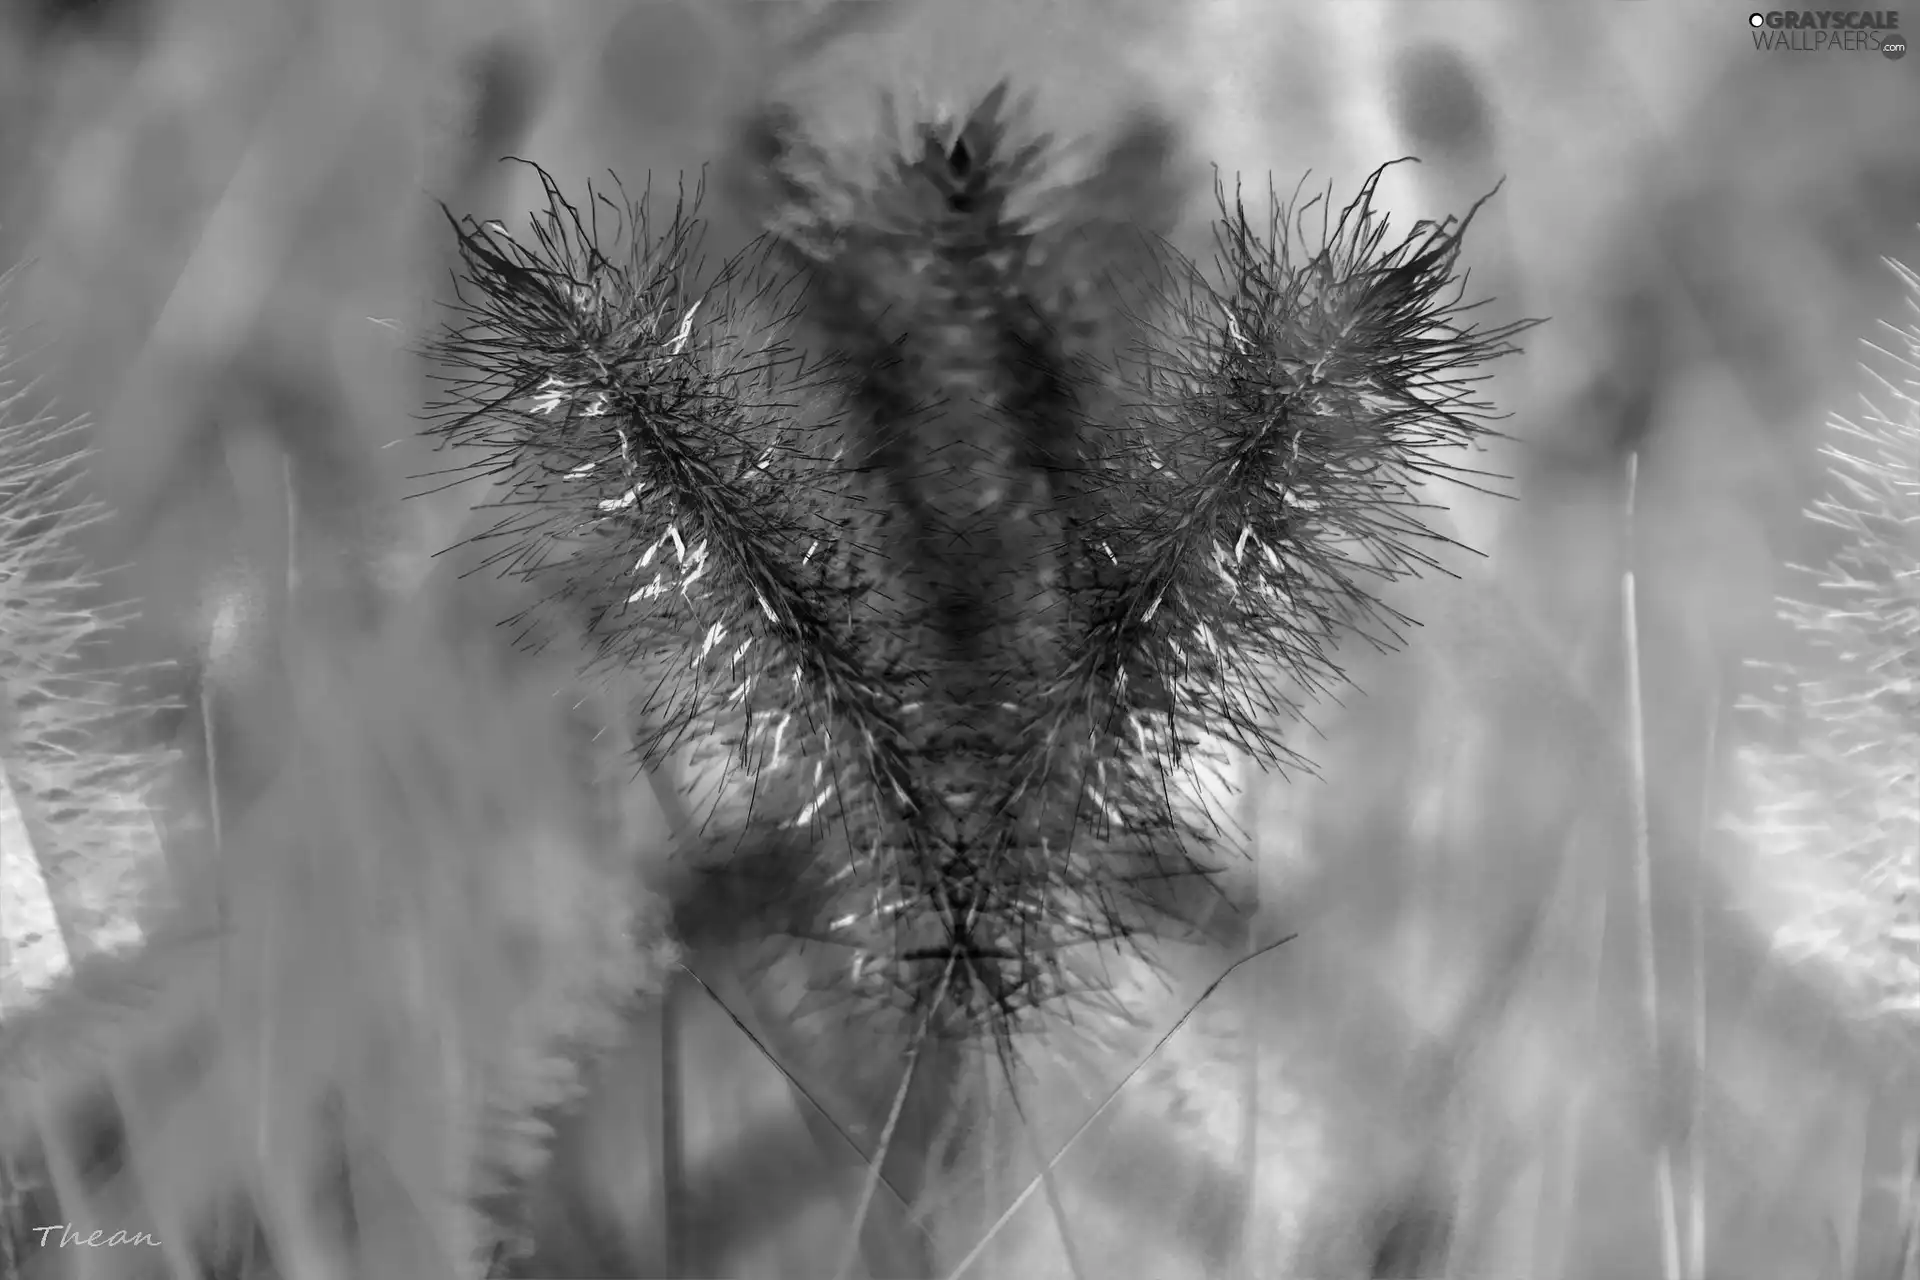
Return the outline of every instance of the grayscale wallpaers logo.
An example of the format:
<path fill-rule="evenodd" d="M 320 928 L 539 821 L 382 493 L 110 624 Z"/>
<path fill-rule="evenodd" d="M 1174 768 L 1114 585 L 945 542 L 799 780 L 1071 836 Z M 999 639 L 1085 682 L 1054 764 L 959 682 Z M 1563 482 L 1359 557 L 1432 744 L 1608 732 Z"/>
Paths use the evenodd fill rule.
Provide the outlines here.
<path fill-rule="evenodd" d="M 1890 60 L 1902 59 L 1906 51 L 1906 40 L 1900 30 L 1899 11 L 1836 11 L 1774 10 L 1750 13 L 1748 20 L 1756 50 L 1780 52 L 1877 51 Z"/>

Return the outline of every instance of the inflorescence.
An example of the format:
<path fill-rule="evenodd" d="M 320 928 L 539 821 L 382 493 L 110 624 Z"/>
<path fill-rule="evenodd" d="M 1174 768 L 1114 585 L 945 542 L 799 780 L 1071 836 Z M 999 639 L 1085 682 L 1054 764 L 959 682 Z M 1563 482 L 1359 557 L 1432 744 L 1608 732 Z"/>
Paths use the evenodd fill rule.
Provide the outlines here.
<path fill-rule="evenodd" d="M 430 428 L 494 484 L 495 523 L 479 536 L 495 568 L 545 584 L 543 598 L 586 619 L 608 672 L 643 688 L 633 702 L 648 766 L 684 749 L 728 775 L 704 839 L 738 865 L 771 869 L 853 955 L 856 990 L 904 999 L 952 1032 L 988 1031 L 1003 1045 L 1029 1012 L 1092 989 L 1075 957 L 1176 924 L 1165 884 L 1214 872 L 1220 814 L 1182 800 L 1182 777 L 1227 749 L 1276 768 L 1306 767 L 1285 739 L 1310 698 L 1342 684 L 1335 644 L 1350 634 L 1391 646 L 1404 619 L 1378 597 L 1381 585 L 1437 566 L 1422 495 L 1430 480 L 1470 478 L 1448 455 L 1494 434 L 1474 374 L 1527 326 L 1476 327 L 1457 266 L 1467 219 L 1422 224 L 1394 243 L 1374 203 L 1380 170 L 1305 248 L 1309 202 L 1281 203 L 1263 226 L 1218 183 L 1214 255 L 1202 264 L 1151 235 L 1090 265 L 1088 227 L 1108 211 L 1025 199 L 1048 172 L 1049 140 L 1020 141 L 1003 85 L 962 122 L 928 124 L 868 174 L 851 175 L 779 116 L 759 136 L 774 201 L 762 240 L 709 272 L 700 254 L 699 190 L 657 230 L 641 201 L 589 190 L 584 212 L 541 172 L 547 203 L 526 239 L 469 219 L 454 222 L 464 266 L 455 317 L 432 351 L 449 376 Z M 1154 152 L 1148 135 L 1115 148 L 1110 165 Z"/>
<path fill-rule="evenodd" d="M 1788 740 L 1750 745 L 1741 751 L 1740 770 L 1751 808 L 1731 822 L 1787 875 L 1814 875 L 1776 939 L 1785 954 L 1839 972 L 1873 1012 L 1907 1021 L 1920 993 L 1920 962 L 1912 919 L 1920 814 L 1915 734 L 1920 624 L 1920 544 L 1916 544 L 1914 507 L 1920 474 L 1920 273 L 1890 262 L 1907 292 L 1911 319 L 1904 325 L 1885 324 L 1894 341 L 1876 349 L 1895 364 L 1891 376 L 1875 373 L 1884 394 L 1862 419 L 1832 418 L 1822 452 L 1830 462 L 1830 488 L 1805 514 L 1839 539 L 1834 554 L 1819 567 L 1794 566 L 1811 593 L 1779 602 L 1779 616 L 1798 648 L 1791 662 L 1767 665 L 1769 689 L 1744 707 L 1783 728 Z"/>

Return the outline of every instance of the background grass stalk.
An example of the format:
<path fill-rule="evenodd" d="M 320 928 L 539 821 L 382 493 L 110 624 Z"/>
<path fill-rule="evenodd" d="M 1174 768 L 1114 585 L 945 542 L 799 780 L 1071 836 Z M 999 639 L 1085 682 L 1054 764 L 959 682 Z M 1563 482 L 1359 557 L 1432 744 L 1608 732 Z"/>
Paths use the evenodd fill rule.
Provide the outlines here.
<path fill-rule="evenodd" d="M 836 1276 L 841 1280 L 850 1280 L 854 1264 L 860 1253 L 865 1227 L 876 1191 L 882 1180 L 886 1159 L 903 1113 L 920 1059 L 931 1031 L 932 1010 L 923 1018 L 911 1045 L 900 1084 L 894 1096 L 889 1114 L 863 1183 L 861 1194 Z M 932 1008 L 938 1008 L 955 963 L 950 959 Z"/>
<path fill-rule="evenodd" d="M 686 1141 L 683 1116 L 685 1104 L 682 1076 L 683 1054 L 681 1027 L 685 1004 L 682 976 L 677 969 L 668 973 L 660 1007 L 660 1037 L 659 1052 L 661 1127 L 660 1169 L 663 1205 L 663 1252 L 669 1274 L 688 1274 Z"/>
<path fill-rule="evenodd" d="M 1626 564 L 1621 580 L 1631 781 L 1631 813 L 1640 932 L 1640 955 L 1643 984 L 1643 1010 L 1649 1070 L 1657 1074 L 1663 1071 L 1658 1018 L 1658 979 L 1654 932 L 1650 829 L 1640 659 L 1638 640 L 1636 575 L 1633 568 L 1635 503 L 1639 461 L 1637 451 L 1628 457 L 1624 540 Z M 1663 1138 L 1657 1150 L 1655 1191 L 1665 1280 L 1681 1280 L 1676 1194 L 1671 1144 Z"/>
<path fill-rule="evenodd" d="M 1691 1087 L 1692 1115 L 1689 1131 L 1689 1172 L 1687 1242 L 1687 1280 L 1704 1280 L 1706 1273 L 1706 1081 L 1708 1077 L 1707 997 L 1704 904 L 1708 880 L 1706 873 L 1710 834 L 1715 806 L 1718 735 L 1722 701 L 1717 683 L 1709 690 L 1700 812 L 1696 831 L 1695 858 L 1689 921 L 1692 948 L 1694 1060 Z"/>

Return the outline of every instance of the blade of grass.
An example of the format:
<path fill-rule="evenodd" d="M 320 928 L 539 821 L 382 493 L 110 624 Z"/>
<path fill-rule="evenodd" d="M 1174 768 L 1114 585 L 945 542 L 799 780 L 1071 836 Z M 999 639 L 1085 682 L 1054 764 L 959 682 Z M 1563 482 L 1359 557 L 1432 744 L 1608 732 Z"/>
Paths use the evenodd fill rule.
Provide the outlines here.
<path fill-rule="evenodd" d="M 678 971 L 669 972 L 662 995 L 660 1049 L 661 1156 L 660 1167 L 664 1215 L 664 1255 L 669 1274 L 690 1274 L 687 1233 L 687 1178 L 684 1121 L 685 1096 L 682 1079 L 682 1043 L 680 1020 L 683 1015 L 683 982 Z"/>
<path fill-rule="evenodd" d="M 1263 1056 L 1261 1035 L 1264 1024 L 1262 1019 L 1249 1015 L 1243 1019 L 1241 1032 L 1244 1043 L 1241 1126 L 1238 1159 L 1242 1180 L 1242 1208 L 1236 1242 L 1233 1269 L 1244 1280 L 1256 1280 L 1254 1253 L 1251 1238 L 1256 1217 L 1260 1147 L 1258 1140 L 1261 1099 L 1260 1078 Z M 1263 879 L 1269 874 L 1265 859 L 1256 858 L 1252 901 L 1247 905 L 1249 923 L 1261 919 Z M 1248 958 L 1253 954 L 1257 933 L 1249 926 L 1246 937 Z"/>
<path fill-rule="evenodd" d="M 684 1121 L 685 1093 L 683 1077 L 682 1020 L 687 1015 L 684 977 L 678 967 L 668 972 L 661 999 L 659 1055 L 661 1123 L 660 1183 L 662 1191 L 664 1263 L 669 1274 L 690 1274 L 688 1232 L 688 1175 Z M 680 850 L 691 823 L 674 781 L 663 768 L 647 768 L 642 773 L 668 827 L 673 848 Z"/>
<path fill-rule="evenodd" d="M 1568 1099 L 1564 1114 L 1558 1213 L 1553 1224 L 1560 1247 L 1556 1252 L 1551 1277 L 1568 1277 L 1574 1260 L 1573 1233 L 1581 1191 L 1584 1137 L 1595 1084 L 1590 1080 L 1578 1083 Z M 1591 986 L 1587 1021 L 1589 1033 L 1597 1037 L 1604 1034 L 1605 952 L 1609 898 L 1602 882 L 1599 892 L 1592 893 Z M 1580 867 L 1581 861 L 1568 857 L 1568 868 Z M 1577 886 L 1580 880 L 1570 877 Z"/>
<path fill-rule="evenodd" d="M 1639 454 L 1629 454 L 1625 511 L 1626 566 L 1622 575 L 1623 631 L 1627 668 L 1628 739 L 1631 774 L 1630 800 L 1632 816 L 1645 1028 L 1650 1071 L 1662 1071 L 1654 926 L 1647 769 L 1637 617 L 1637 590 L 1633 562 L 1635 505 Z M 1663 1137 L 1656 1151 L 1656 1206 L 1659 1218 L 1664 1280 L 1681 1280 L 1676 1195 L 1671 1144 Z"/>
<path fill-rule="evenodd" d="M 1867 1127 L 1871 1105 L 1870 1100 L 1860 1099 L 1845 1112 L 1844 1120 L 1849 1130 L 1848 1137 L 1858 1149 L 1857 1159 L 1841 1163 L 1836 1171 L 1842 1184 L 1834 1189 L 1834 1207 L 1838 1220 L 1834 1228 L 1838 1258 L 1837 1274 L 1842 1278 L 1858 1276 L 1860 1222 L 1864 1198 L 1864 1182 L 1869 1151 Z"/>
<path fill-rule="evenodd" d="M 1242 958 L 1213 980 L 1173 1025 L 1157 1040 L 1152 1048 L 1121 1080 L 1094 1111 L 1079 1125 L 1043 1167 L 1043 1173 L 1058 1165 L 1084 1135 L 1113 1105 L 1130 1082 L 1146 1067 L 1210 996 L 1244 965 L 1292 941 L 1296 935 L 1288 934 Z M 960 1280 L 975 1267 L 993 1240 L 1040 1187 L 1041 1179 L 1037 1174 L 1001 1213 L 978 1242 L 947 1275 L 947 1280 Z"/>
<path fill-rule="evenodd" d="M 699 987 L 785 1079 L 791 1088 L 813 1108 L 814 1113 L 821 1117 L 847 1145 L 878 1169 L 882 1164 L 877 1155 L 870 1156 L 801 1083 L 771 1049 L 695 971 L 682 965 L 678 971 Z M 883 1182 L 905 1212 L 911 1208 L 896 1189 L 882 1177 Z"/>
<path fill-rule="evenodd" d="M 1689 924 L 1692 942 L 1694 1059 L 1692 1085 L 1692 1119 L 1689 1127 L 1688 1250 L 1687 1280 L 1706 1280 L 1706 1206 L 1705 1173 L 1706 1083 L 1708 1076 L 1707 997 L 1708 973 L 1704 955 L 1705 939 L 1704 902 L 1707 887 L 1706 862 L 1715 806 L 1718 732 L 1722 703 L 1717 681 L 1709 693 L 1700 812 L 1697 826 L 1690 920 Z"/>
<path fill-rule="evenodd" d="M 921 1055 L 932 1031 L 933 1014 L 944 1002 L 957 958 L 950 956 L 940 982 L 910 1044 L 905 1069 L 868 1171 L 840 1263 L 835 1273 L 839 1280 L 850 1280 L 854 1265 L 861 1252 L 864 1232 L 874 1196 L 881 1181 L 887 1156 L 899 1124 Z"/>
<path fill-rule="evenodd" d="M 996 1162 L 999 1145 L 992 1137 L 997 1122 L 999 1097 L 993 1071 L 982 1072 L 983 1090 L 983 1113 L 982 1126 L 989 1136 L 985 1144 L 986 1155 L 982 1162 L 983 1197 L 980 1217 L 971 1227 L 985 1233 L 998 1198 L 1000 1183 Z M 1015 1091 L 1010 1088 L 1007 1092 L 1008 1101 L 1015 1101 Z"/>
<path fill-rule="evenodd" d="M 1901 1190 L 1901 1213 L 1902 1249 L 1899 1280 L 1920 1280 L 1920 1125 L 1909 1120 L 1903 1134 L 1903 1184 Z"/>
<path fill-rule="evenodd" d="M 1033 1127 L 1023 1121 L 1018 1122 L 1030 1154 L 1040 1168 L 1040 1180 L 1059 1235 L 1070 1275 L 1076 1280 L 1086 1280 L 1089 1274 L 1080 1261 L 1081 1254 L 1076 1246 L 1054 1176 L 1051 1165 L 1039 1147 L 1037 1136 Z"/>

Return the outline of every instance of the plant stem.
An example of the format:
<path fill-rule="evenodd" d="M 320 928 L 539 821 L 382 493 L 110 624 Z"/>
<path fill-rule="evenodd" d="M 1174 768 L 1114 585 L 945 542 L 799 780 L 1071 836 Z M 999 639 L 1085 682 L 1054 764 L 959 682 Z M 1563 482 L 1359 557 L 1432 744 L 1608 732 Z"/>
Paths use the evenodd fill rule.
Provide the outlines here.
<path fill-rule="evenodd" d="M 1657 986 L 1645 735 L 1638 639 L 1636 578 L 1633 566 L 1633 531 L 1638 462 L 1637 452 L 1629 456 L 1625 520 L 1626 567 L 1622 575 L 1623 627 L 1626 660 L 1628 725 L 1631 777 L 1630 789 L 1643 985 L 1643 1010 L 1650 1069 L 1657 1074 L 1662 1069 Z M 1681 1280 L 1673 1159 L 1670 1145 L 1663 1137 L 1656 1154 L 1656 1196 L 1660 1222 L 1664 1280 Z"/>
<path fill-rule="evenodd" d="M 1694 1054 L 1692 1092 L 1693 1113 L 1689 1130 L 1690 1166 L 1687 1280 L 1706 1280 L 1706 1201 L 1705 1197 L 1707 1041 L 1707 974 L 1704 937 L 1704 899 L 1707 889 L 1708 834 L 1714 809 L 1718 735 L 1721 701 L 1717 679 L 1709 694 L 1700 812 L 1695 852 L 1695 871 L 1690 916 L 1694 979 L 1693 994 Z"/>
<path fill-rule="evenodd" d="M 661 1176 L 664 1207 L 665 1263 L 668 1274 L 679 1275 L 692 1273 L 688 1256 L 685 1132 L 680 1021 L 685 1002 L 680 996 L 682 985 L 678 969 L 668 971 L 662 995 L 660 1044 L 661 1114 Z"/>

